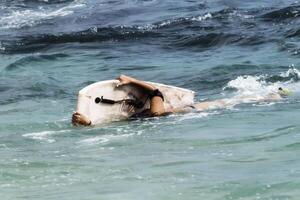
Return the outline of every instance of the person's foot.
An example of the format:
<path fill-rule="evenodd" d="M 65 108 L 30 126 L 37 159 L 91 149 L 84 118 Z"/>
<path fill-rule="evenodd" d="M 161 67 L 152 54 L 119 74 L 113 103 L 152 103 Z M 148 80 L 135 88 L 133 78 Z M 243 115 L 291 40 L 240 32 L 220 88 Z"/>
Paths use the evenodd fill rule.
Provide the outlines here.
<path fill-rule="evenodd" d="M 74 126 L 81 125 L 87 126 L 91 125 L 91 120 L 87 119 L 89 118 L 85 116 L 84 115 L 77 112 L 75 112 L 72 116 L 72 123 Z"/>

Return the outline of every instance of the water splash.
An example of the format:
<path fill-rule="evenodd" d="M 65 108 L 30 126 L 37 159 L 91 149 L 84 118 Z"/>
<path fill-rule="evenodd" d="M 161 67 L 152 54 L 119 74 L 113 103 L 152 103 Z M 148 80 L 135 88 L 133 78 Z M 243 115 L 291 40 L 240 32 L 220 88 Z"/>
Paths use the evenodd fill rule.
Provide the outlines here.
<path fill-rule="evenodd" d="M 300 73 L 296 68 L 290 68 L 285 72 L 281 72 L 279 76 L 282 78 L 277 80 L 285 80 L 283 81 L 269 82 L 266 80 L 270 79 L 270 75 L 266 75 L 250 76 L 251 75 L 240 76 L 233 80 L 229 81 L 227 85 L 222 89 L 225 90 L 229 88 L 236 90 L 235 95 L 231 98 L 226 99 L 227 104 L 231 105 L 235 105 L 240 103 L 263 102 L 269 103 L 273 100 L 280 100 L 280 97 L 278 95 L 278 88 L 281 87 L 287 89 L 293 93 L 298 92 L 299 90 L 299 83 L 295 77 L 298 77 Z M 289 79 L 282 79 L 287 78 Z M 278 75 L 275 76 L 278 77 Z"/>
<path fill-rule="evenodd" d="M 300 72 L 295 68 L 294 69 L 294 65 L 292 65 L 290 69 L 288 71 L 284 72 L 281 73 L 280 76 L 288 78 L 291 78 L 291 81 L 298 81 L 300 76 Z"/>
<path fill-rule="evenodd" d="M 251 76 L 245 75 L 247 76 L 240 76 L 233 80 L 229 81 L 226 87 L 227 88 L 232 88 L 236 89 L 241 93 L 247 94 L 247 95 L 255 93 L 259 92 L 257 91 L 265 90 L 266 82 L 263 80 L 261 80 L 261 76 Z"/>

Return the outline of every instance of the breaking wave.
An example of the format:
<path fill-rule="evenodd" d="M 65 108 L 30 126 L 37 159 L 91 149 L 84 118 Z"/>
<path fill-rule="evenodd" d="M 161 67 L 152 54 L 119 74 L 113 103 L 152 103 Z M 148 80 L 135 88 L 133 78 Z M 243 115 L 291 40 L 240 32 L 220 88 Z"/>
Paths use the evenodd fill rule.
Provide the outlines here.
<path fill-rule="evenodd" d="M 264 99 L 267 99 L 268 96 L 272 94 L 277 94 L 279 86 L 286 89 L 293 93 L 299 92 L 299 85 L 298 78 L 300 74 L 299 70 L 295 68 L 291 68 L 285 72 L 283 72 L 278 75 L 266 75 L 250 76 L 252 75 L 238 76 L 237 78 L 230 81 L 227 84 L 222 90 L 231 89 L 237 90 L 234 97 L 227 99 L 234 104 L 251 102 L 255 103 L 259 102 Z"/>

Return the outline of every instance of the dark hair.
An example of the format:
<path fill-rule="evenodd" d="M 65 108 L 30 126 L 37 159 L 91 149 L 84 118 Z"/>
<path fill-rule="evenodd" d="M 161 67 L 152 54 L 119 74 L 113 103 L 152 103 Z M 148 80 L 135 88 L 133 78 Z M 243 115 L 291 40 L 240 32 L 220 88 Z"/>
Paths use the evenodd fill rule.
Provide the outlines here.
<path fill-rule="evenodd" d="M 283 90 L 280 86 L 278 89 L 279 90 Z"/>

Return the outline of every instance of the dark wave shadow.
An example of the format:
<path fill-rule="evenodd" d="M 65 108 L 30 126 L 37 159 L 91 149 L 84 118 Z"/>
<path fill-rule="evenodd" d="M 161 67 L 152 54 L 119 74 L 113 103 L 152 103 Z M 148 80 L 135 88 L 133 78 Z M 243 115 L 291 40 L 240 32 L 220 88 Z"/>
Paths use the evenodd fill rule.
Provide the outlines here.
<path fill-rule="evenodd" d="M 299 5 L 292 5 L 294 6 L 290 6 L 283 8 L 274 10 L 266 13 L 262 15 L 261 14 L 261 19 L 265 20 L 263 21 L 276 22 L 280 22 L 289 19 L 294 19 L 299 17 L 300 7 Z"/>
<path fill-rule="evenodd" d="M 225 145 L 232 144 L 238 144 L 249 143 L 253 143 L 257 142 L 266 141 L 276 138 L 286 135 L 291 134 L 293 131 L 295 127 L 296 126 L 287 126 L 285 127 L 279 128 L 274 130 L 274 131 L 269 132 L 254 136 L 247 137 L 240 139 L 235 139 L 225 140 L 217 142 L 219 144 Z"/>
<path fill-rule="evenodd" d="M 20 67 L 24 66 L 29 65 L 32 63 L 48 61 L 55 61 L 60 59 L 61 58 L 65 58 L 70 56 L 67 54 L 62 53 L 58 53 L 56 54 L 47 54 L 37 55 L 27 56 L 20 59 L 8 65 L 4 68 L 4 70 L 9 71 L 11 71 L 19 68 Z"/>

